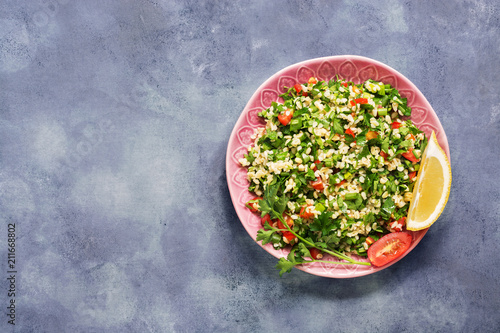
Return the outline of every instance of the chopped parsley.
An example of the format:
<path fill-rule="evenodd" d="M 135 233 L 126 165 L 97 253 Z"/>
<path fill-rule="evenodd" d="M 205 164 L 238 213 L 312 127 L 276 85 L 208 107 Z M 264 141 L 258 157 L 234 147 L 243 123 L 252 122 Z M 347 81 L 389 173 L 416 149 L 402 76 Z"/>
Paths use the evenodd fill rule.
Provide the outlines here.
<path fill-rule="evenodd" d="M 318 251 L 339 258 L 334 264 L 354 264 L 369 265 L 368 262 L 356 260 L 352 256 L 366 257 L 368 246 L 366 239 L 370 237 L 375 240 L 386 234 L 403 228 L 409 205 L 410 196 L 419 167 L 420 155 L 427 143 L 426 136 L 407 119 L 412 113 L 406 99 L 391 85 L 371 80 L 358 84 L 337 79 L 326 82 L 311 78 L 308 83 L 294 85 L 282 96 L 284 103 L 273 102 L 270 108 L 258 113 L 266 122 L 266 127 L 256 131 L 254 144 L 239 162 L 247 168 L 247 176 L 250 182 L 249 190 L 259 197 L 257 210 L 263 221 L 263 228 L 258 232 L 257 240 L 265 244 L 270 243 L 277 249 L 290 247 L 288 258 L 281 258 L 277 266 L 281 275 L 296 265 L 314 262 L 333 262 L 322 259 L 313 253 Z"/>

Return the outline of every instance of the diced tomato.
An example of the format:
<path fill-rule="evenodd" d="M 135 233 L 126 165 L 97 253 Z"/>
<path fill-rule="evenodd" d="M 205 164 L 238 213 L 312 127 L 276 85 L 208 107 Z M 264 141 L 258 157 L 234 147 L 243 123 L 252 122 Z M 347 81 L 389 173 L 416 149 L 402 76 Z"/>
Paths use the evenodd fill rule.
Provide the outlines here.
<path fill-rule="evenodd" d="M 411 172 L 409 175 L 409 179 L 412 180 L 416 177 L 417 172 L 415 171 Z"/>
<path fill-rule="evenodd" d="M 310 168 L 314 171 L 317 170 L 321 163 L 319 160 L 315 160 L 312 167 Z"/>
<path fill-rule="evenodd" d="M 310 77 L 308 81 L 309 84 L 316 84 L 318 82 L 316 78 L 314 77 Z"/>
<path fill-rule="evenodd" d="M 402 153 L 402 156 L 406 158 L 408 160 L 414 163 L 417 163 L 418 161 L 418 160 L 413 153 L 413 148 L 409 148 L 408 152 Z"/>
<path fill-rule="evenodd" d="M 311 255 L 312 259 L 318 260 L 323 258 L 323 254 L 322 253 L 319 249 L 315 248 L 310 248 L 309 251 Z"/>
<path fill-rule="evenodd" d="M 352 107 L 356 106 L 356 104 L 355 100 L 350 100 L 349 102 L 351 106 Z"/>
<path fill-rule="evenodd" d="M 260 197 L 255 197 L 257 198 L 248 201 L 245 205 L 248 208 L 253 212 L 257 212 L 258 210 L 258 200 L 262 200 L 262 198 Z"/>
<path fill-rule="evenodd" d="M 345 183 L 347 181 L 345 179 L 335 185 L 337 186 L 338 187 L 339 187 Z"/>
<path fill-rule="evenodd" d="M 366 98 L 358 98 L 354 100 L 356 101 L 355 102 L 358 104 L 368 104 L 368 99 Z"/>
<path fill-rule="evenodd" d="M 368 256 L 372 265 L 378 267 L 383 266 L 395 260 L 404 254 L 409 248 L 411 244 L 412 240 L 412 235 L 407 232 L 394 232 L 396 233 L 391 233 L 384 236 L 370 246 L 368 250 Z"/>
<path fill-rule="evenodd" d="M 290 228 L 292 228 L 294 223 L 292 218 L 288 215 L 287 214 L 283 214 L 283 217 L 285 221 Z M 281 220 L 278 219 L 278 221 L 277 225 L 279 229 L 287 230 L 287 229 L 281 221 Z"/>
<path fill-rule="evenodd" d="M 355 135 L 354 132 L 349 128 L 345 130 L 345 134 L 351 135 L 354 139 Z"/>
<path fill-rule="evenodd" d="M 374 139 L 378 137 L 378 132 L 374 131 L 368 131 L 366 134 L 366 140 L 369 140 L 367 141 Z"/>
<path fill-rule="evenodd" d="M 297 83 L 297 84 L 294 85 L 295 91 L 296 89 L 297 94 L 301 92 L 302 90 L 302 85 Z"/>
<path fill-rule="evenodd" d="M 401 217 L 399 220 L 395 221 L 389 223 L 389 227 L 390 227 L 392 232 L 398 232 L 402 231 L 405 224 L 406 217 Z"/>
<path fill-rule="evenodd" d="M 293 116 L 293 111 L 291 110 L 287 110 L 282 113 L 278 115 L 278 119 L 283 126 L 289 125 L 288 124 L 291 120 Z"/>
<path fill-rule="evenodd" d="M 361 92 L 361 91 L 357 86 L 353 85 L 352 87 L 352 91 L 356 94 L 362 93 Z M 367 104 L 365 103 L 359 103 L 362 104 Z"/>
<path fill-rule="evenodd" d="M 320 177 L 319 176 L 316 180 L 311 182 L 312 187 L 316 190 L 318 190 L 322 191 L 324 188 L 324 184 Z"/>
<path fill-rule="evenodd" d="M 287 229 L 285 225 L 282 223 L 280 219 L 278 219 L 277 225 L 278 229 L 280 229 L 283 236 L 283 239 L 285 243 L 289 244 L 291 240 L 295 239 L 295 235 Z M 283 217 L 287 225 L 291 228 L 293 228 L 293 219 L 288 215 L 283 213 Z"/>
<path fill-rule="evenodd" d="M 375 241 L 372 237 L 368 236 L 365 241 L 367 244 L 369 246 L 375 242 Z"/>
<path fill-rule="evenodd" d="M 308 219 L 314 217 L 314 214 L 310 212 L 307 209 L 308 206 L 302 206 L 300 211 L 299 216 L 305 219 Z"/>
<path fill-rule="evenodd" d="M 391 124 L 392 129 L 397 129 L 401 127 L 402 125 L 402 123 L 398 122 L 397 122 L 396 121 Z"/>
<path fill-rule="evenodd" d="M 384 159 L 388 159 L 387 158 L 389 155 L 383 151 L 381 149 L 380 153 L 380 157 L 381 155 Z"/>
<path fill-rule="evenodd" d="M 342 84 L 344 87 L 348 87 L 348 83 L 346 82 L 342 82 Z"/>
<path fill-rule="evenodd" d="M 271 219 L 269 214 L 267 214 L 262 217 L 261 218 L 261 223 L 263 227 L 267 221 L 268 222 L 270 226 L 271 224 L 272 226 L 273 222 Z"/>
<path fill-rule="evenodd" d="M 283 232 L 283 241 L 288 244 L 293 240 L 295 239 L 295 235 L 292 233 L 288 231 L 284 231 L 286 232 Z"/>

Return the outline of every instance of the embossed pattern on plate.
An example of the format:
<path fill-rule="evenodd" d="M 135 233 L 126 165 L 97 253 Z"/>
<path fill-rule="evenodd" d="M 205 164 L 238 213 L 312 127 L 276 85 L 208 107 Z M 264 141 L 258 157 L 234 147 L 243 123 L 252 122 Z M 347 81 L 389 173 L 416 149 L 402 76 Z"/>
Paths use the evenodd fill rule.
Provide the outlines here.
<path fill-rule="evenodd" d="M 404 76 L 392 68 L 380 62 L 361 56 L 345 55 L 347 56 L 335 56 L 313 59 L 292 65 L 278 72 L 265 81 L 252 96 L 240 116 L 232 132 L 228 143 L 226 159 L 226 175 L 231 198 L 238 216 L 245 229 L 254 240 L 261 225 L 259 217 L 246 208 L 244 203 L 254 196 L 248 192 L 248 182 L 246 178 L 246 169 L 239 165 L 238 159 L 242 157 L 246 149 L 252 142 L 250 136 L 256 128 L 263 126 L 263 122 L 258 119 L 257 113 L 261 110 L 269 107 L 273 101 L 278 100 L 279 95 L 286 91 L 284 86 L 290 87 L 297 83 L 306 83 L 309 77 L 314 76 L 325 81 L 337 77 L 357 83 L 361 83 L 370 78 L 388 83 L 398 89 L 403 97 L 408 98 L 408 104 L 412 109 L 412 121 L 429 137 L 432 131 L 435 131 L 439 143 L 450 159 L 450 154 L 447 138 L 443 128 L 435 112 L 427 100 L 414 84 Z M 427 229 L 413 233 L 412 245 L 405 255 L 385 266 L 380 268 L 370 266 L 315 263 L 296 267 L 310 274 L 333 278 L 349 278 L 367 275 L 385 269 L 400 260 L 412 250 L 426 234 Z M 288 250 L 276 250 L 269 244 L 263 246 L 257 243 L 275 257 L 279 258 L 288 255 Z M 327 256 L 327 260 L 337 261 Z"/>

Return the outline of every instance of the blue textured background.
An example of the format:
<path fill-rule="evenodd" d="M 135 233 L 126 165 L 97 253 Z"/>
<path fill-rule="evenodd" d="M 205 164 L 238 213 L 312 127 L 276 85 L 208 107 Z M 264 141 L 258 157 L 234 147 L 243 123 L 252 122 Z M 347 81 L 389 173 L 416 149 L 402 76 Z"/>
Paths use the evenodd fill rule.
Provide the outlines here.
<path fill-rule="evenodd" d="M 383 3 L 344 1 L 174 1 L 42 0 L 28 1 L 2 0 L 0 7 L 0 220 L 0 332 L 290 332 L 494 332 L 500 325 L 499 197 L 500 119 L 500 5 L 498 1 L 388 1 Z M 399 263 L 377 274 L 345 281 L 321 278 L 296 270 L 280 279 L 274 267 L 276 259 L 261 249 L 245 232 L 232 207 L 225 177 L 225 151 L 230 132 L 249 98 L 262 82 L 281 68 L 309 58 L 341 54 L 358 54 L 379 60 L 401 72 L 420 88 L 438 114 L 449 139 L 454 177 L 448 207 L 417 248 Z M 16 327 L 7 324 L 7 223 L 16 223 Z"/>

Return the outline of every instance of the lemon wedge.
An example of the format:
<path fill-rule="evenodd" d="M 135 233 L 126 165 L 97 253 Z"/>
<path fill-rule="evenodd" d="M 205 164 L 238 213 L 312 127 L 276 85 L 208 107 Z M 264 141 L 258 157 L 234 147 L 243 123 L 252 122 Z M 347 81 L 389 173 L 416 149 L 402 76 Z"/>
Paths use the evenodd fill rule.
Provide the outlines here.
<path fill-rule="evenodd" d="M 442 212 L 448 200 L 450 192 L 452 176 L 450 163 L 445 153 L 438 143 L 434 130 L 423 154 L 418 176 L 413 190 L 413 194 L 408 213 L 407 222 L 407 230 L 418 231 L 430 227 L 438 218 Z"/>

